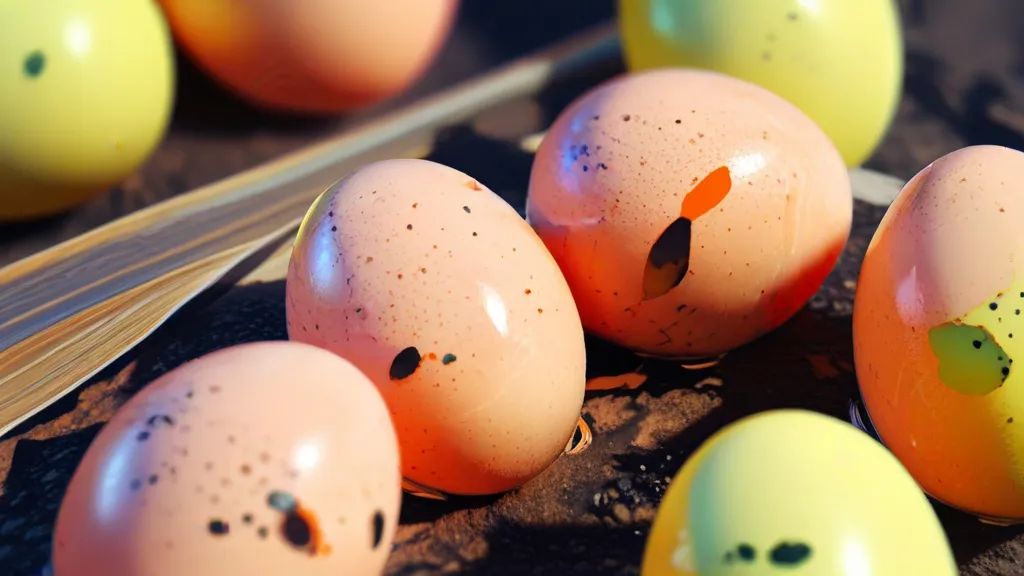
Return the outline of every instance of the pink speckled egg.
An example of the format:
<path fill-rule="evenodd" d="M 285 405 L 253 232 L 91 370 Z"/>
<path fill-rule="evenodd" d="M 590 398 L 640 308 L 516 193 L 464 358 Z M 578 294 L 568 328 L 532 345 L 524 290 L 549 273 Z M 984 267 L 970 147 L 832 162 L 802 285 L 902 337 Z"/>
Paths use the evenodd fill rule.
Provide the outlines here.
<path fill-rule="evenodd" d="M 316 347 L 290 342 L 266 342 L 227 348 L 186 364 L 156 380 L 127 402 L 98 434 L 77 469 L 61 504 L 54 536 L 53 565 L 56 576 L 210 576 L 227 574 L 372 575 L 382 572 L 397 525 L 401 495 L 397 440 L 385 405 L 373 384 L 349 362 Z"/>
<path fill-rule="evenodd" d="M 755 85 L 717 73 L 682 69 L 667 69 L 622 76 L 598 86 L 570 105 L 552 126 L 538 150 L 530 181 L 527 217 L 565 273 L 587 331 L 646 355 L 685 359 L 714 357 L 756 338 L 786 321 L 813 295 L 834 266 L 846 243 L 852 220 L 852 191 L 843 160 L 829 139 L 808 117 L 783 99 Z"/>
<path fill-rule="evenodd" d="M 579 315 L 564 277 L 535 232 L 506 202 L 468 175 L 439 164 L 423 160 L 391 160 L 363 166 L 322 195 L 309 211 L 295 242 L 287 280 L 287 317 L 290 338 L 326 348 L 352 361 L 376 383 L 391 411 L 399 438 L 404 477 L 420 485 L 449 494 L 492 494 L 515 488 L 541 472 L 562 453 L 574 432 L 581 409 L 585 384 L 585 348 Z"/>

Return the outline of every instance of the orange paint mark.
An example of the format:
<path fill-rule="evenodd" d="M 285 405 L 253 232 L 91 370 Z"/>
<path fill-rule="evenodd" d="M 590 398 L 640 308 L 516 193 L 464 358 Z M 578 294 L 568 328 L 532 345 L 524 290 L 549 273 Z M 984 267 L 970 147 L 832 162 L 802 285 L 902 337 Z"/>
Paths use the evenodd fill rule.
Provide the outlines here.
<path fill-rule="evenodd" d="M 470 189 L 475 191 L 479 191 L 483 189 L 482 188 L 481 185 L 475 180 L 471 180 L 465 183 L 466 187 Z"/>
<path fill-rule="evenodd" d="M 432 352 L 431 352 L 429 353 L 428 354 L 428 358 L 431 360 L 436 360 L 437 358 L 437 357 L 436 353 Z"/>
<path fill-rule="evenodd" d="M 329 554 L 330 548 L 323 540 L 323 531 L 315 514 L 309 509 L 297 503 L 295 510 L 295 514 L 301 518 L 308 528 L 310 533 L 310 541 L 309 546 L 310 554 L 315 556 L 319 554 Z"/>
<path fill-rule="evenodd" d="M 732 184 L 731 175 L 728 167 L 722 166 L 711 172 L 684 197 L 681 207 L 680 217 L 693 221 L 718 205 L 730 192 Z"/>

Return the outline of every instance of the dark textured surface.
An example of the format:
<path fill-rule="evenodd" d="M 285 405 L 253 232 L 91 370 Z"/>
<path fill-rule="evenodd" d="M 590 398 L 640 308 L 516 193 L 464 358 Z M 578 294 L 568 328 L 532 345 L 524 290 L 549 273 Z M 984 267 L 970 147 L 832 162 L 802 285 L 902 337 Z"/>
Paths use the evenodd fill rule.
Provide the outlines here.
<path fill-rule="evenodd" d="M 580 455 L 563 458 L 523 490 L 496 499 L 446 503 L 406 500 L 390 574 L 636 574 L 649 524 L 667 481 L 697 445 L 724 424 L 751 413 L 778 407 L 803 407 L 842 417 L 857 386 L 853 372 L 850 313 L 860 258 L 884 209 L 857 203 L 853 235 L 838 268 L 804 310 L 779 330 L 729 355 L 717 368 L 693 373 L 667 363 L 644 361 L 602 342 L 589 341 L 590 377 L 630 374 L 640 363 L 648 381 L 638 389 L 590 393 L 585 409 L 598 441 Z M 240 342 L 285 337 L 282 282 L 236 288 L 211 306 L 192 305 L 127 359 L 0 441 L 0 478 L 6 478 L 0 498 L 0 576 L 31 574 L 47 560 L 51 527 L 65 485 L 98 426 L 135 390 L 163 372 L 204 353 Z M 942 154 L 968 144 L 993 143 L 1024 149 L 1024 4 L 1010 0 L 906 0 L 903 4 L 908 46 L 906 94 L 892 132 L 869 166 L 906 178 Z M 38 225 L 0 232 L 0 263 L 83 231 L 113 217 L 260 162 L 339 128 L 344 122 L 298 122 L 256 114 L 229 100 L 188 72 L 171 138 L 141 173 L 119 189 L 68 216 Z M 586 6 L 579 21 L 557 15 L 534 18 L 542 2 L 469 2 L 466 27 L 460 30 L 423 91 L 471 73 L 484 63 L 506 59 L 568 31 L 610 16 L 611 2 L 570 1 L 559 12 Z M 471 173 L 521 208 L 530 158 L 504 142 L 481 138 L 465 126 L 446 133 L 432 158 Z M 988 527 L 962 514 L 936 506 L 965 575 L 1024 575 L 1024 529 Z M 534 122 L 544 126 L 575 91 L 546 94 Z M 490 9 L 504 12 L 492 21 L 483 16 Z M 522 36 L 527 20 L 536 38 Z"/>

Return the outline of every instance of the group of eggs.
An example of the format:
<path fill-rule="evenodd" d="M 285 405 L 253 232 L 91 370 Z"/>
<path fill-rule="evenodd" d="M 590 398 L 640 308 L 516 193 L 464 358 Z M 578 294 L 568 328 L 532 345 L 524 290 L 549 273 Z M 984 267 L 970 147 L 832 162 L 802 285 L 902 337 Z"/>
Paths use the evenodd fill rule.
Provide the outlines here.
<path fill-rule="evenodd" d="M 250 104 L 273 111 L 306 114 L 330 114 L 358 109 L 399 93 L 411 85 L 433 60 L 449 34 L 459 0 L 414 0 L 371 2 L 360 0 L 306 0 L 299 2 L 260 0 L 6 0 L 0 4 L 0 221 L 29 220 L 57 214 L 96 196 L 134 172 L 155 150 L 167 129 L 175 99 L 175 56 L 173 39 L 203 71 Z"/>
<path fill-rule="evenodd" d="M 318 114 L 345 112 L 377 102 L 406 90 L 433 60 L 450 32 L 459 0 L 306 0 L 297 3 L 266 0 L 9 0 L 0 4 L 0 221 L 30 220 L 62 212 L 101 193 L 136 170 L 161 142 L 171 115 L 175 91 L 174 41 L 198 66 L 225 87 L 256 107 L 289 113 Z M 793 102 L 830 136 L 849 166 L 863 163 L 882 138 L 898 103 L 902 73 L 902 40 L 895 0 L 618 0 L 618 12 L 626 61 L 633 70 L 676 65 L 712 69 L 761 85 Z"/>
<path fill-rule="evenodd" d="M 427 160 L 389 160 L 361 167 L 324 192 L 308 211 L 293 246 L 285 291 L 289 341 L 248 344 L 213 353 L 167 373 L 127 402 L 93 442 L 70 483 L 57 520 L 53 552 L 55 573 L 151 576 L 190 573 L 372 574 L 381 572 L 395 534 L 403 485 L 422 495 L 485 495 L 510 491 L 539 475 L 572 445 L 585 394 L 585 330 L 643 355 L 688 362 L 721 355 L 782 325 L 820 287 L 842 252 L 851 227 L 853 199 L 845 162 L 823 131 L 794 105 L 761 87 L 715 72 L 676 68 L 626 74 L 591 89 L 562 112 L 537 150 L 529 185 L 527 220 L 472 176 Z M 789 409 L 755 415 L 721 430 L 690 457 L 664 497 L 644 558 L 644 574 L 883 574 L 956 574 L 956 567 L 944 533 L 920 486 L 941 500 L 987 518 L 1024 519 L 1024 496 L 1018 458 L 1024 437 L 1012 422 L 1024 399 L 1014 388 L 1024 286 L 1016 277 L 1024 201 L 1011 187 L 1024 167 L 1024 154 L 1000 147 L 973 147 L 951 154 L 926 167 L 894 201 L 867 251 L 855 303 L 856 364 L 867 409 L 888 450 L 846 422 L 810 412 Z"/>
<path fill-rule="evenodd" d="M 585 393 L 585 330 L 640 354 L 690 363 L 722 355 L 767 333 L 791 318 L 823 283 L 843 251 L 851 226 L 853 202 L 846 165 L 858 163 L 876 143 L 891 117 L 893 102 L 867 99 L 880 113 L 864 138 L 845 138 L 840 127 L 739 76 L 676 67 L 627 74 L 595 87 L 564 110 L 538 148 L 529 185 L 527 220 L 470 175 L 424 160 L 392 160 L 364 166 L 325 192 L 309 210 L 293 246 L 286 296 L 289 342 L 263 342 L 224 349 L 166 373 L 126 403 L 93 441 L 68 487 L 54 531 L 53 562 L 56 575 L 155 576 L 188 573 L 372 574 L 381 572 L 395 536 L 403 486 L 422 495 L 483 495 L 510 491 L 537 476 L 570 448 Z M 970 147 L 945 156 L 918 173 L 889 208 L 865 256 L 854 306 L 854 350 L 860 386 L 870 418 L 886 448 L 843 421 L 801 410 L 771 411 L 743 419 L 719 431 L 688 459 L 663 499 L 643 560 L 644 574 L 705 576 L 724 574 L 957 574 L 948 542 L 923 492 L 987 520 L 1024 520 L 1024 477 L 1019 460 L 1024 437 L 1013 419 L 1024 403 L 1012 361 L 1021 351 L 1024 280 L 1016 279 L 1024 200 L 1010 188 L 1024 168 L 1024 154 L 999 147 Z M 640 35 L 648 40 L 686 19 L 671 16 L 684 3 L 624 1 L 621 10 L 628 58 L 670 48 L 645 48 L 628 32 L 634 7 L 661 16 Z M 891 3 L 860 0 L 854 12 L 827 12 L 844 2 L 801 2 L 792 23 L 821 14 L 869 15 L 894 23 Z M 202 22 L 224 22 L 223 2 L 167 2 L 210 12 Z M 812 70 L 824 70 L 808 45 L 787 56 Z M 260 29 L 234 12 L 225 35 Z"/>

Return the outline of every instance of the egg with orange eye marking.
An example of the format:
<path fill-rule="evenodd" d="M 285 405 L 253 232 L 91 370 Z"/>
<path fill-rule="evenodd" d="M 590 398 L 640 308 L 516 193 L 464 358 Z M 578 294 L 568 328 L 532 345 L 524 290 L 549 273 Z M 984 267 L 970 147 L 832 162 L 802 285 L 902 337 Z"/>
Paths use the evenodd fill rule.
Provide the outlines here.
<path fill-rule="evenodd" d="M 53 541 L 53 569 L 57 576 L 210 576 L 226 574 L 365 575 L 382 573 L 398 523 L 401 481 L 397 440 L 385 403 L 372 383 L 350 363 L 317 347 L 291 342 L 260 342 L 223 349 L 183 365 L 157 379 L 131 398 L 100 431 L 78 466 L 60 506 Z"/>
<path fill-rule="evenodd" d="M 582 326 L 567 283 L 540 239 L 515 210 L 474 178 L 445 166 L 425 160 L 391 160 L 367 165 L 346 177 L 321 196 L 308 212 L 295 243 L 287 279 L 287 315 L 289 338 L 326 348 L 352 361 L 376 383 L 388 404 L 398 433 L 405 478 L 429 490 L 462 495 L 493 494 L 513 489 L 539 474 L 567 448 L 580 415 L 585 385 L 585 353 Z"/>
<path fill-rule="evenodd" d="M 906 185 L 888 209 L 866 251 L 857 286 L 853 323 L 856 370 L 867 415 L 884 444 L 899 458 L 926 492 L 952 506 L 999 523 L 1024 523 L 1024 379 L 1020 367 L 1024 354 L 1024 196 L 1020 193 L 1019 176 L 1024 170 L 1024 152 L 997 146 L 972 146 L 950 153 L 924 168 Z"/>
<path fill-rule="evenodd" d="M 566 275 L 586 330 L 645 355 L 693 361 L 718 356 L 781 325 L 806 303 L 833 268 L 846 243 L 852 220 L 852 193 L 848 173 L 836 148 L 814 122 L 788 102 L 760 87 L 718 73 L 683 69 L 666 69 L 620 76 L 596 87 L 572 103 L 557 119 L 538 149 L 529 184 L 527 217 Z"/>

